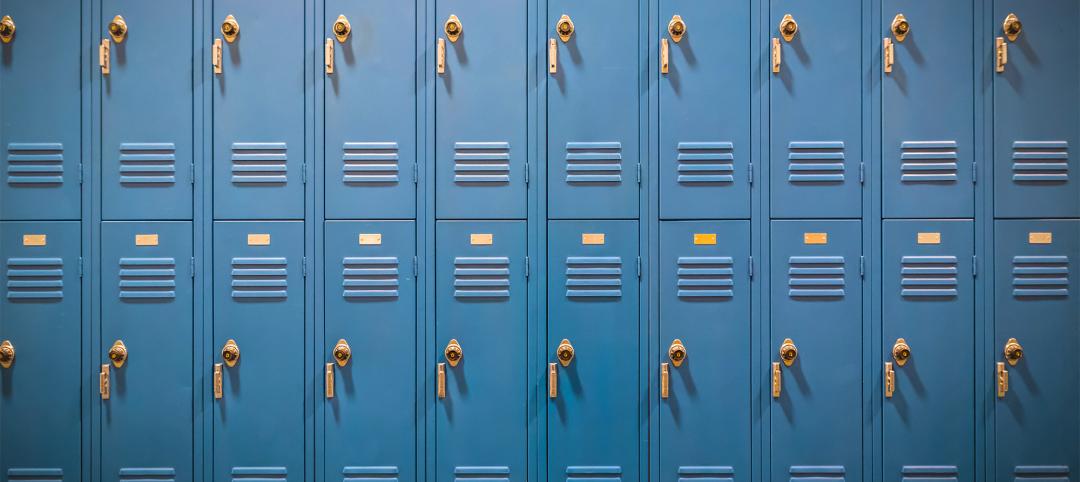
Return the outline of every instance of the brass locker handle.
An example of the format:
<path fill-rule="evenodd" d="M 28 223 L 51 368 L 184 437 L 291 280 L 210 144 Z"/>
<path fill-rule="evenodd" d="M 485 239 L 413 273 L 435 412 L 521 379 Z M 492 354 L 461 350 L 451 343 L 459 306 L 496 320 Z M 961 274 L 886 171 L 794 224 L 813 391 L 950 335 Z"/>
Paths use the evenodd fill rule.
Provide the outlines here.
<path fill-rule="evenodd" d="M 128 358 L 128 350 L 122 340 L 116 340 L 108 352 L 108 357 L 113 366 L 120 369 L 125 363 Z"/>
<path fill-rule="evenodd" d="M 460 20 L 457 16 L 452 14 L 446 21 L 444 24 L 444 31 L 447 37 L 452 43 L 456 43 L 463 31 L 463 26 Z"/>
<path fill-rule="evenodd" d="M 215 39 L 212 46 L 212 60 L 213 72 L 220 75 L 223 71 L 223 47 L 221 39 Z"/>
<path fill-rule="evenodd" d="M 893 66 L 895 62 L 894 47 L 891 38 L 883 38 L 883 70 L 885 74 L 893 72 Z"/>
<path fill-rule="evenodd" d="M 1009 388 L 1009 375 L 1005 362 L 996 362 L 996 369 L 997 395 L 998 398 L 1004 398 Z"/>
<path fill-rule="evenodd" d="M 886 398 L 892 398 L 895 390 L 895 372 L 892 362 L 884 362 L 884 389 L 885 393 L 884 394 Z"/>
<path fill-rule="evenodd" d="M 213 366 L 213 376 L 212 380 L 214 397 L 216 399 L 221 399 L 223 396 L 223 364 L 219 363 L 215 363 Z"/>
<path fill-rule="evenodd" d="M 109 39 L 102 39 L 99 45 L 99 65 L 102 75 L 109 75 L 111 71 L 111 43 Z"/>
<path fill-rule="evenodd" d="M 548 70 L 549 74 L 557 74 L 557 64 L 558 50 L 556 41 L 554 38 L 550 38 L 548 44 L 548 57 L 549 63 Z"/>
<path fill-rule="evenodd" d="M 1010 42 L 1014 42 L 1022 32 L 1022 23 L 1014 13 L 1009 13 L 1003 21 L 1003 32 Z"/>
<path fill-rule="evenodd" d="M 110 368 L 110 364 L 102 364 L 99 374 L 99 393 L 102 400 L 109 400 L 111 395 Z"/>
<path fill-rule="evenodd" d="M 780 72 L 781 62 L 781 47 L 780 40 L 774 36 L 771 40 L 771 57 L 772 73 L 776 74 Z"/>
<path fill-rule="evenodd" d="M 894 18 L 891 24 L 890 29 L 897 42 L 903 42 L 908 34 L 910 33 L 910 25 L 907 19 L 902 13 L 898 13 Z"/>
<path fill-rule="evenodd" d="M 672 363 L 675 367 L 679 367 L 685 360 L 687 356 L 687 350 L 683 343 L 680 339 L 674 339 L 669 348 L 667 354 Z"/>
<path fill-rule="evenodd" d="M 906 342 L 904 338 L 898 338 L 895 343 L 892 349 L 891 354 L 897 365 L 903 367 L 910 358 L 912 354 L 910 346 Z"/>
<path fill-rule="evenodd" d="M 1009 338 L 1004 347 L 1004 355 L 1006 360 L 1010 366 L 1014 366 L 1023 358 L 1024 354 L 1023 348 L 1018 342 L 1016 338 Z"/>
<path fill-rule="evenodd" d="M 339 339 L 334 348 L 332 354 L 337 365 L 343 367 L 347 365 L 351 359 L 351 348 L 345 339 Z"/>
<path fill-rule="evenodd" d="M 670 371 L 668 363 L 660 363 L 660 394 L 662 399 L 666 399 L 669 398 Z"/>
<path fill-rule="evenodd" d="M 234 43 L 240 32 L 240 27 L 234 16 L 230 14 L 224 20 L 220 28 L 220 32 L 228 43 Z"/>
<path fill-rule="evenodd" d="M 334 366 L 334 362 L 326 363 L 324 368 L 325 386 L 325 397 L 328 399 L 334 398 L 335 389 L 334 385 L 335 381 Z"/>
<path fill-rule="evenodd" d="M 335 65 L 334 54 L 334 44 L 332 39 L 326 38 L 324 46 L 324 69 L 326 74 L 333 74 Z"/>
<path fill-rule="evenodd" d="M 445 73 L 446 59 L 446 48 L 445 41 L 442 37 L 437 40 L 437 50 L 436 61 L 437 73 L 441 74 Z"/>
<path fill-rule="evenodd" d="M 14 37 L 16 30 L 16 26 L 11 16 L 5 14 L 0 20 L 0 39 L 4 44 L 11 42 Z"/>
<path fill-rule="evenodd" d="M 128 27 L 124 18 L 120 15 L 116 15 L 108 25 L 107 29 L 110 36 L 115 43 L 119 44 L 123 42 L 128 32 Z"/>
<path fill-rule="evenodd" d="M 558 364 L 553 362 L 548 364 L 548 372 L 549 398 L 553 399 L 557 398 L 558 390 Z"/>
<path fill-rule="evenodd" d="M 3 340 L 0 344 L 0 367 L 7 369 L 11 367 L 15 360 L 16 354 L 14 346 L 9 340 Z"/>
<path fill-rule="evenodd" d="M 783 342 L 780 348 L 779 353 L 781 360 L 785 366 L 789 367 L 793 365 L 798 356 L 798 350 L 796 346 L 790 338 L 786 338 Z"/>
<path fill-rule="evenodd" d="M 1005 67 L 1008 61 L 1008 45 L 1003 37 L 996 37 L 995 42 L 995 71 L 1000 73 L 1005 71 Z"/>
<path fill-rule="evenodd" d="M 463 357 L 463 351 L 461 346 L 456 339 L 452 339 L 448 344 L 444 350 L 444 356 L 451 367 L 455 367 L 459 364 Z"/>
<path fill-rule="evenodd" d="M 685 22 L 680 15 L 673 15 L 667 26 L 667 30 L 672 41 L 676 43 L 680 42 L 687 31 L 687 27 Z"/>
<path fill-rule="evenodd" d="M 437 396 L 440 400 L 446 398 L 446 363 L 437 363 Z"/>
<path fill-rule="evenodd" d="M 575 31 L 575 26 L 569 15 L 563 14 L 557 22 L 555 30 L 561 40 L 565 43 L 569 41 Z"/>
<path fill-rule="evenodd" d="M 575 357 L 575 349 L 569 341 L 568 339 L 563 339 L 558 346 L 556 351 L 556 355 L 560 364 L 564 367 L 568 367 Z"/>
<path fill-rule="evenodd" d="M 351 24 L 345 15 L 339 15 L 332 27 L 333 33 L 338 41 L 338 42 L 343 43 L 347 40 L 351 32 Z"/>
<path fill-rule="evenodd" d="M 240 356 L 240 350 L 235 340 L 229 339 L 223 347 L 221 351 L 221 356 L 225 364 L 229 367 L 233 367 L 238 363 Z"/>
<path fill-rule="evenodd" d="M 786 42 L 791 42 L 797 33 L 799 28 L 797 23 L 790 14 L 785 14 L 780 23 L 778 28 L 779 32 Z"/>
<path fill-rule="evenodd" d="M 668 39 L 664 38 L 660 38 L 660 70 L 663 75 L 669 73 L 669 65 L 670 59 L 669 46 Z"/>
<path fill-rule="evenodd" d="M 781 394 L 782 385 L 781 362 L 772 362 L 772 398 L 779 398 Z"/>

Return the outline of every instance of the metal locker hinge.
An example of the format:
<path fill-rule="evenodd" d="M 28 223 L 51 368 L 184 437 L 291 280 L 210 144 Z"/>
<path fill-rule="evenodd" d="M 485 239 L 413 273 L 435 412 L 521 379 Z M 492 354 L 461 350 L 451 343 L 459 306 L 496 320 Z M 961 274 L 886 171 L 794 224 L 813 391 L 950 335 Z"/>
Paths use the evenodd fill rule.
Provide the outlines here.
<path fill-rule="evenodd" d="M 419 173 L 418 166 L 415 162 L 412 167 L 412 179 L 414 184 L 417 184 L 419 179 Z"/>
<path fill-rule="evenodd" d="M 82 278 L 84 273 L 84 258 L 79 256 L 78 261 L 79 273 L 79 277 Z"/>
<path fill-rule="evenodd" d="M 524 181 L 526 186 L 528 186 L 530 181 L 529 173 L 530 169 L 529 163 L 527 161 L 524 165 Z"/>
<path fill-rule="evenodd" d="M 752 163 L 748 163 L 748 184 L 753 185 L 754 179 L 754 164 L 751 162 Z"/>
<path fill-rule="evenodd" d="M 754 275 L 754 260 L 753 256 L 749 256 L 748 259 L 748 274 L 750 279 L 753 279 Z"/>
<path fill-rule="evenodd" d="M 859 181 L 861 184 L 864 183 L 864 179 L 865 177 L 864 175 L 865 167 L 864 163 L 860 162 L 859 169 Z"/>
<path fill-rule="evenodd" d="M 189 170 L 190 174 L 189 179 L 190 184 L 194 185 L 195 183 L 195 166 L 194 162 L 191 162 L 189 166 Z"/>
<path fill-rule="evenodd" d="M 859 273 L 861 278 L 866 276 L 865 275 L 865 258 L 864 256 L 860 256 Z"/>
<path fill-rule="evenodd" d="M 302 165 L 301 163 L 302 175 L 302 183 L 305 184 L 308 182 L 307 164 L 303 163 Z"/>
<path fill-rule="evenodd" d="M 84 180 L 83 165 L 84 164 L 80 163 L 78 165 L 78 173 L 79 177 L 78 181 L 80 185 L 82 185 Z"/>
<path fill-rule="evenodd" d="M 302 272 L 304 277 L 307 277 L 308 273 L 308 261 L 306 256 L 302 258 Z"/>
<path fill-rule="evenodd" d="M 419 260 L 417 256 L 413 256 L 413 275 L 414 279 L 418 278 L 419 272 Z"/>
<path fill-rule="evenodd" d="M 638 256 L 636 261 L 637 271 L 637 276 L 640 280 L 642 276 L 642 261 L 640 256 Z"/>
<path fill-rule="evenodd" d="M 189 265 L 190 267 L 190 276 L 191 278 L 195 278 L 195 258 L 191 256 Z"/>
<path fill-rule="evenodd" d="M 977 184 L 978 176 L 978 165 L 977 161 L 973 161 L 972 164 L 972 180 L 973 184 Z"/>
<path fill-rule="evenodd" d="M 636 166 L 636 180 L 639 185 L 641 184 L 642 178 L 642 172 L 641 165 L 639 162 Z"/>
<path fill-rule="evenodd" d="M 530 275 L 530 260 L 529 256 L 525 256 L 525 277 L 528 279 Z"/>
<path fill-rule="evenodd" d="M 972 258 L 972 275 L 973 277 L 977 277 L 978 271 L 977 269 L 978 265 L 977 255 L 973 255 Z"/>

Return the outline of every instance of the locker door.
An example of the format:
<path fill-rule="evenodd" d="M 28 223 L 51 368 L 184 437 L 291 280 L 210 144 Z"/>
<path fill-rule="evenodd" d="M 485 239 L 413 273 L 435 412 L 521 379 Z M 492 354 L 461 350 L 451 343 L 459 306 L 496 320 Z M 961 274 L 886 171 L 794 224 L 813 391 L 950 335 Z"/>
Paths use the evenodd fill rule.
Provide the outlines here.
<path fill-rule="evenodd" d="M 407 481 L 416 480 L 416 387 L 415 344 L 416 336 L 415 223 L 411 221 L 332 221 L 326 223 L 325 281 L 326 295 L 325 342 L 321 360 L 325 371 L 321 392 L 326 404 L 324 480 L 330 480 L 342 475 L 346 478 L 389 477 Z"/>
<path fill-rule="evenodd" d="M 549 63 L 555 60 L 555 73 L 548 69 L 547 96 L 547 142 L 548 208 L 550 218 L 637 218 L 642 157 L 639 152 L 639 99 L 645 94 L 639 87 L 642 57 L 639 34 L 641 30 L 638 1 L 596 0 L 586 3 L 569 0 L 548 0 L 547 29 Z M 573 26 L 571 33 L 564 42 L 559 31 L 566 22 Z"/>
<path fill-rule="evenodd" d="M 883 425 L 884 480 L 897 482 L 927 477 L 941 480 L 974 481 L 974 415 L 971 408 L 975 406 L 974 367 L 974 273 L 972 267 L 974 235 L 973 221 L 890 220 L 883 223 L 883 299 L 882 312 L 883 336 L 878 367 L 887 379 L 874 389 L 884 390 Z"/>
<path fill-rule="evenodd" d="M 862 178 L 861 117 L 862 113 L 861 30 L 862 1 L 858 0 L 825 0 L 814 2 L 794 0 L 771 0 L 770 24 L 774 26 L 770 32 L 774 64 L 770 77 L 770 129 L 772 217 L 857 217 L 861 215 L 860 195 Z M 783 19 L 790 14 L 796 31 L 789 42 L 779 31 L 793 25 Z M 776 65 L 776 53 L 781 61 Z"/>
<path fill-rule="evenodd" d="M 972 217 L 974 212 L 973 134 L 974 130 L 973 23 L 973 0 L 931 3 L 914 0 L 884 0 L 881 23 L 884 37 L 879 53 L 886 49 L 884 42 L 889 42 L 893 57 L 891 72 L 882 73 L 883 208 L 885 217 Z"/>
<path fill-rule="evenodd" d="M 193 2 L 128 2 L 120 0 L 103 0 L 96 41 L 108 41 L 110 45 L 109 73 L 102 72 L 101 149 L 102 214 L 105 219 L 191 219 L 193 207 L 193 89 L 192 62 Z M 124 35 L 110 34 L 115 29 Z"/>
<path fill-rule="evenodd" d="M 993 36 L 1006 50 L 1007 63 L 993 76 L 994 106 L 995 216 L 1000 217 L 1044 216 L 1049 217 L 1080 217 L 1080 187 L 1077 149 L 1080 144 L 1080 116 L 1070 106 L 1080 105 L 1080 60 L 1071 33 L 1080 20 L 1080 3 L 1073 0 L 1050 0 L 1035 2 L 1016 0 L 993 0 Z M 1020 23 L 1020 33 L 1013 41 L 1004 33 L 1005 21 L 1011 12 Z"/>
<path fill-rule="evenodd" d="M 81 350 L 80 226 L 78 222 L 2 222 L 0 226 L 0 246 L 4 263 L 4 279 L 0 286 L 0 361 L 7 360 L 0 364 L 0 456 L 0 473 L 5 480 L 22 478 L 26 479 L 75 480 L 80 479 L 80 456 L 81 452 L 80 357 Z M 13 359 L 9 357 L 3 347 L 8 342 L 14 353 Z"/>
<path fill-rule="evenodd" d="M 548 480 L 565 479 L 570 482 L 580 482 L 589 478 L 601 478 L 610 481 L 639 481 L 639 401 L 644 397 L 639 379 L 639 355 L 638 226 L 637 221 L 550 221 L 549 228 L 547 359 L 549 363 L 547 417 Z M 572 359 L 566 360 L 565 345 L 572 347 Z"/>
<path fill-rule="evenodd" d="M 168 478 L 182 481 L 193 479 L 193 355 L 194 351 L 192 245 L 192 227 L 190 222 L 106 222 L 102 224 L 101 294 L 101 337 L 96 342 L 95 358 L 98 370 L 108 364 L 110 387 L 108 398 L 101 396 L 100 473 L 102 480 L 117 481 L 131 478 L 142 479 Z M 115 354 L 123 354 L 123 359 L 113 358 Z"/>
<path fill-rule="evenodd" d="M 304 62 L 304 6 L 302 2 L 266 2 L 255 0 L 217 0 L 213 9 L 212 29 L 215 45 L 220 44 L 220 73 L 213 73 L 214 205 L 214 215 L 216 219 L 265 218 L 302 218 L 304 212 L 305 150 L 304 139 L 304 78 L 307 68 Z M 223 31 L 237 32 L 230 43 Z"/>
<path fill-rule="evenodd" d="M 995 223 L 995 297 L 994 359 L 1005 373 L 1006 386 L 997 385 L 995 413 L 996 480 L 1034 480 L 1057 481 L 1074 480 L 1080 467 L 1080 423 L 1076 400 L 1080 399 L 1080 366 L 1075 361 L 1075 348 L 1079 339 L 1077 294 L 1080 290 L 1076 275 L 1080 269 L 1080 220 L 1046 221 L 1000 220 Z M 1013 337 L 1021 351 L 1007 350 L 1018 360 L 1006 356 L 1006 346 Z"/>
<path fill-rule="evenodd" d="M 415 169 L 417 165 L 416 132 L 416 94 L 419 90 L 416 74 L 416 4 L 412 1 L 379 0 L 359 3 L 345 0 L 327 0 L 322 31 L 332 50 L 332 72 L 324 70 L 325 94 L 325 152 L 326 217 L 331 218 L 415 218 Z M 344 36 L 335 35 L 335 28 L 346 28 Z"/>
<path fill-rule="evenodd" d="M 660 481 L 677 482 L 688 478 L 701 477 L 732 482 L 750 480 L 751 410 L 750 358 L 751 337 L 749 260 L 750 252 L 750 226 L 748 221 L 664 221 L 660 228 L 660 362 L 667 364 L 668 391 L 666 399 L 662 387 L 659 425 Z"/>
<path fill-rule="evenodd" d="M 212 399 L 214 480 L 253 478 L 271 478 L 285 480 L 304 480 L 305 402 L 305 327 L 303 266 L 304 224 L 298 221 L 260 222 L 214 222 L 214 304 L 213 343 L 210 350 L 220 392 Z M 229 340 L 235 341 L 235 350 L 230 349 Z"/>
<path fill-rule="evenodd" d="M 435 93 L 435 110 L 436 214 L 438 218 L 526 218 L 526 208 L 528 68 L 529 61 L 526 30 L 528 4 L 524 1 L 488 0 L 469 1 L 437 0 L 435 9 L 436 51 L 444 51 L 442 67 L 436 66 Z M 446 33 L 454 28 L 459 28 L 454 38 Z"/>
<path fill-rule="evenodd" d="M 862 297 L 860 270 L 861 239 L 860 222 L 856 220 L 831 221 L 772 221 L 771 248 L 771 336 L 769 345 L 772 360 L 771 447 L 771 479 L 850 481 L 862 480 L 861 453 L 863 426 L 861 395 Z"/>
<path fill-rule="evenodd" d="M 660 2 L 660 42 L 666 42 L 669 55 L 668 71 L 660 73 L 660 214 L 662 219 L 750 218 L 750 94 L 751 90 L 750 31 L 750 2 L 746 0 L 719 2 L 703 0 L 684 1 L 664 0 Z"/>
<path fill-rule="evenodd" d="M 527 399 L 531 385 L 527 375 L 527 289 L 524 264 L 527 251 L 526 223 L 522 221 L 467 222 L 443 221 L 437 223 L 436 300 L 435 366 L 436 390 L 435 423 L 435 481 L 449 482 L 475 478 L 493 478 L 503 481 L 523 481 L 527 479 Z"/>
<path fill-rule="evenodd" d="M 3 181 L 0 185 L 0 219 L 78 219 L 80 215 L 80 193 L 81 163 L 80 46 L 81 20 L 79 8 L 73 8 L 69 0 L 6 0 L 0 9 L 0 17 L 9 17 L 15 32 L 9 42 L 0 43 L 0 140 L 3 147 Z"/>

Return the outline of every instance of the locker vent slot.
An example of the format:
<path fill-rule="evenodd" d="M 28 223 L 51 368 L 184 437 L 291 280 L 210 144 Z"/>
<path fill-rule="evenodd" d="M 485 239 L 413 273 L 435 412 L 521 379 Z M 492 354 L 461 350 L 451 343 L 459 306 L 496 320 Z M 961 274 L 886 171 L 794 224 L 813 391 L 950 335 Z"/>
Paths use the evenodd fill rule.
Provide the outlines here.
<path fill-rule="evenodd" d="M 237 184 L 266 185 L 271 184 L 287 184 L 287 143 L 232 143 L 232 183 Z"/>
<path fill-rule="evenodd" d="M 956 141 L 906 141 L 901 143 L 901 181 L 909 183 L 948 182 L 957 182 L 958 157 Z"/>
<path fill-rule="evenodd" d="M 343 262 L 343 297 L 347 299 L 358 298 L 395 298 L 399 296 L 399 262 L 397 257 L 344 257 Z"/>
<path fill-rule="evenodd" d="M 121 258 L 119 264 L 120 271 L 119 276 L 119 298 L 126 300 L 172 299 L 176 297 L 176 271 L 175 258 Z"/>
<path fill-rule="evenodd" d="M 11 185 L 43 185 L 62 184 L 64 171 L 63 156 L 63 143 L 9 143 L 7 147 L 7 182 Z"/>
<path fill-rule="evenodd" d="M 958 295 L 957 279 L 958 269 L 956 256 L 903 256 L 901 262 L 901 295 L 905 297 L 953 297 Z"/>
<path fill-rule="evenodd" d="M 620 466 L 568 466 L 566 469 L 566 482 L 617 482 L 621 481 L 621 475 L 622 471 Z"/>
<path fill-rule="evenodd" d="M 287 469 L 284 467 L 233 467 L 231 471 L 231 480 L 235 482 L 261 482 L 281 480 L 287 480 Z"/>
<path fill-rule="evenodd" d="M 1015 482 L 1069 482 L 1069 473 L 1070 471 L 1068 466 L 1016 466 L 1014 470 Z"/>
<path fill-rule="evenodd" d="M 346 142 L 343 146 L 343 180 L 346 184 L 361 183 L 399 183 L 399 163 L 398 144 L 394 142 Z"/>
<path fill-rule="evenodd" d="M 734 165 L 733 142 L 679 142 L 678 146 L 677 165 L 678 174 L 677 179 L 678 183 L 691 184 L 728 183 L 734 182 Z"/>
<path fill-rule="evenodd" d="M 231 296 L 236 299 L 282 299 L 287 298 L 288 285 L 287 276 L 287 258 L 242 258 L 238 257 L 231 260 L 232 271 Z"/>
<path fill-rule="evenodd" d="M 36 482 L 59 481 L 63 481 L 63 470 L 59 468 L 9 468 L 7 471 L 7 477 L 10 482 Z"/>
<path fill-rule="evenodd" d="M 789 182 L 798 183 L 842 183 L 845 179 L 845 143 L 841 141 L 824 141 L 812 142 L 789 142 Z"/>
<path fill-rule="evenodd" d="M 1067 182 L 1069 177 L 1068 154 L 1068 143 L 1064 141 L 1015 141 L 1013 145 L 1013 180 L 1019 182 L 1046 183 L 1062 183 Z"/>
<path fill-rule="evenodd" d="M 845 258 L 841 256 L 797 256 L 789 258 L 789 296 L 793 298 L 828 298 L 843 297 L 845 293 Z"/>
<path fill-rule="evenodd" d="M 506 142 L 455 142 L 454 147 L 454 182 L 459 183 L 510 183 L 510 144 Z"/>
<path fill-rule="evenodd" d="M 11 300 L 59 300 L 63 298 L 63 279 L 64 273 L 63 260 L 59 258 L 8 258 L 7 263 L 7 284 L 7 298 Z"/>
<path fill-rule="evenodd" d="M 621 257 L 567 257 L 566 262 L 566 296 L 571 298 L 578 297 L 621 297 L 622 293 L 621 288 L 622 262 Z"/>
<path fill-rule="evenodd" d="M 119 480 L 129 482 L 167 482 L 174 481 L 176 476 L 175 469 L 168 467 L 162 468 L 121 468 L 119 471 Z"/>
<path fill-rule="evenodd" d="M 1014 256 L 1013 261 L 1012 277 L 1013 293 L 1014 297 L 1068 297 L 1069 275 L 1069 256 Z"/>
<path fill-rule="evenodd" d="M 508 257 L 455 257 L 454 262 L 454 298 L 464 298 L 501 299 L 510 297 L 510 261 Z"/>
<path fill-rule="evenodd" d="M 734 478 L 735 472 L 733 467 L 729 466 L 680 466 L 678 469 L 678 482 L 734 482 Z"/>
<path fill-rule="evenodd" d="M 570 183 L 594 184 L 601 183 L 621 183 L 623 170 L 621 148 L 621 142 L 567 142 L 566 147 L 566 175 L 565 182 Z"/>
<path fill-rule="evenodd" d="M 141 185 L 172 184 L 176 182 L 176 167 L 175 144 L 171 143 L 124 143 L 120 145 L 119 165 L 121 184 Z"/>
<path fill-rule="evenodd" d="M 468 480 L 478 480 L 486 482 L 508 482 L 510 479 L 510 469 L 506 466 L 457 466 L 454 470 L 454 482 Z"/>
<path fill-rule="evenodd" d="M 679 257 L 677 261 L 678 265 L 677 274 L 677 282 L 678 296 L 682 298 L 731 298 L 733 294 L 734 279 L 733 259 L 729 257 Z"/>
<path fill-rule="evenodd" d="M 342 469 L 343 482 L 398 482 L 399 469 L 395 466 L 347 466 Z"/>
<path fill-rule="evenodd" d="M 845 482 L 846 469 L 842 466 L 791 466 L 789 470 L 791 482 Z"/>
<path fill-rule="evenodd" d="M 959 471 L 956 466 L 903 466 L 901 472 L 901 482 L 953 482 L 958 481 Z"/>

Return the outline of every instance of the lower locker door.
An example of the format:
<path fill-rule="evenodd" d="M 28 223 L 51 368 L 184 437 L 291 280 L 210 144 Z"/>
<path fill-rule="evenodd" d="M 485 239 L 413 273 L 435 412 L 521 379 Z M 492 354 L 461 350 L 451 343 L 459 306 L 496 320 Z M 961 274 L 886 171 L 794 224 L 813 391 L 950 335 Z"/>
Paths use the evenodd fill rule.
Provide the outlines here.
<path fill-rule="evenodd" d="M 214 223 L 214 302 L 213 343 L 209 351 L 215 371 L 219 371 L 220 398 L 212 399 L 214 481 L 253 479 L 276 480 L 304 480 L 305 325 L 303 264 L 304 244 L 304 224 L 298 221 L 220 222 Z"/>
<path fill-rule="evenodd" d="M 448 482 L 479 478 L 505 481 L 526 481 L 527 441 L 527 398 L 530 385 L 527 375 L 527 290 L 525 272 L 527 245 L 526 223 L 522 221 L 439 221 L 436 228 L 436 301 L 435 366 L 431 367 L 436 383 L 428 385 L 436 391 L 435 414 L 436 482 Z"/>
<path fill-rule="evenodd" d="M 638 302 L 638 221 L 550 221 L 548 237 L 548 310 L 547 347 L 548 375 L 547 432 L 548 480 L 564 479 L 570 482 L 599 478 L 608 481 L 639 481 L 639 406 L 643 396 L 639 374 L 640 360 Z"/>
<path fill-rule="evenodd" d="M 673 221 L 660 223 L 660 362 L 666 364 L 668 391 L 665 399 L 663 366 L 661 372 L 659 423 L 660 481 L 675 482 L 689 478 L 706 478 L 712 482 L 746 480 L 750 477 L 751 410 L 750 357 L 751 335 L 749 266 L 750 246 L 750 225 L 748 221 Z"/>
<path fill-rule="evenodd" d="M 968 220 L 936 221 L 912 220 L 883 222 L 884 254 L 882 276 L 882 307 L 883 341 L 879 352 L 875 390 L 883 390 L 883 473 L 885 481 L 922 480 L 974 481 L 974 403 L 974 272 L 972 268 L 974 233 L 973 222 Z"/>
<path fill-rule="evenodd" d="M 81 322 L 80 251 L 80 222 L 0 222 L 0 251 L 4 264 L 4 277 L 0 287 L 0 347 L 0 389 L 0 480 L 29 479 L 47 481 L 76 480 L 80 478 L 80 384 Z"/>
<path fill-rule="evenodd" d="M 102 365 L 108 365 L 108 394 L 101 394 L 101 481 L 145 479 L 193 480 L 193 331 L 192 226 L 190 222 L 104 222 L 102 226 L 101 292 L 101 335 L 93 355 L 96 369 L 103 372 Z"/>
<path fill-rule="evenodd" d="M 862 481 L 861 450 L 863 444 L 861 284 L 860 272 L 861 222 L 851 221 L 773 221 L 771 231 L 771 335 L 769 339 L 771 399 L 770 419 L 771 479 L 797 481 Z"/>
<path fill-rule="evenodd" d="M 324 372 L 321 395 L 326 405 L 323 439 L 325 445 L 324 480 L 387 478 L 408 481 L 416 480 L 415 466 L 416 426 L 416 286 L 414 274 L 415 225 L 413 221 L 332 221 L 325 224 L 325 343 L 320 361 Z"/>

